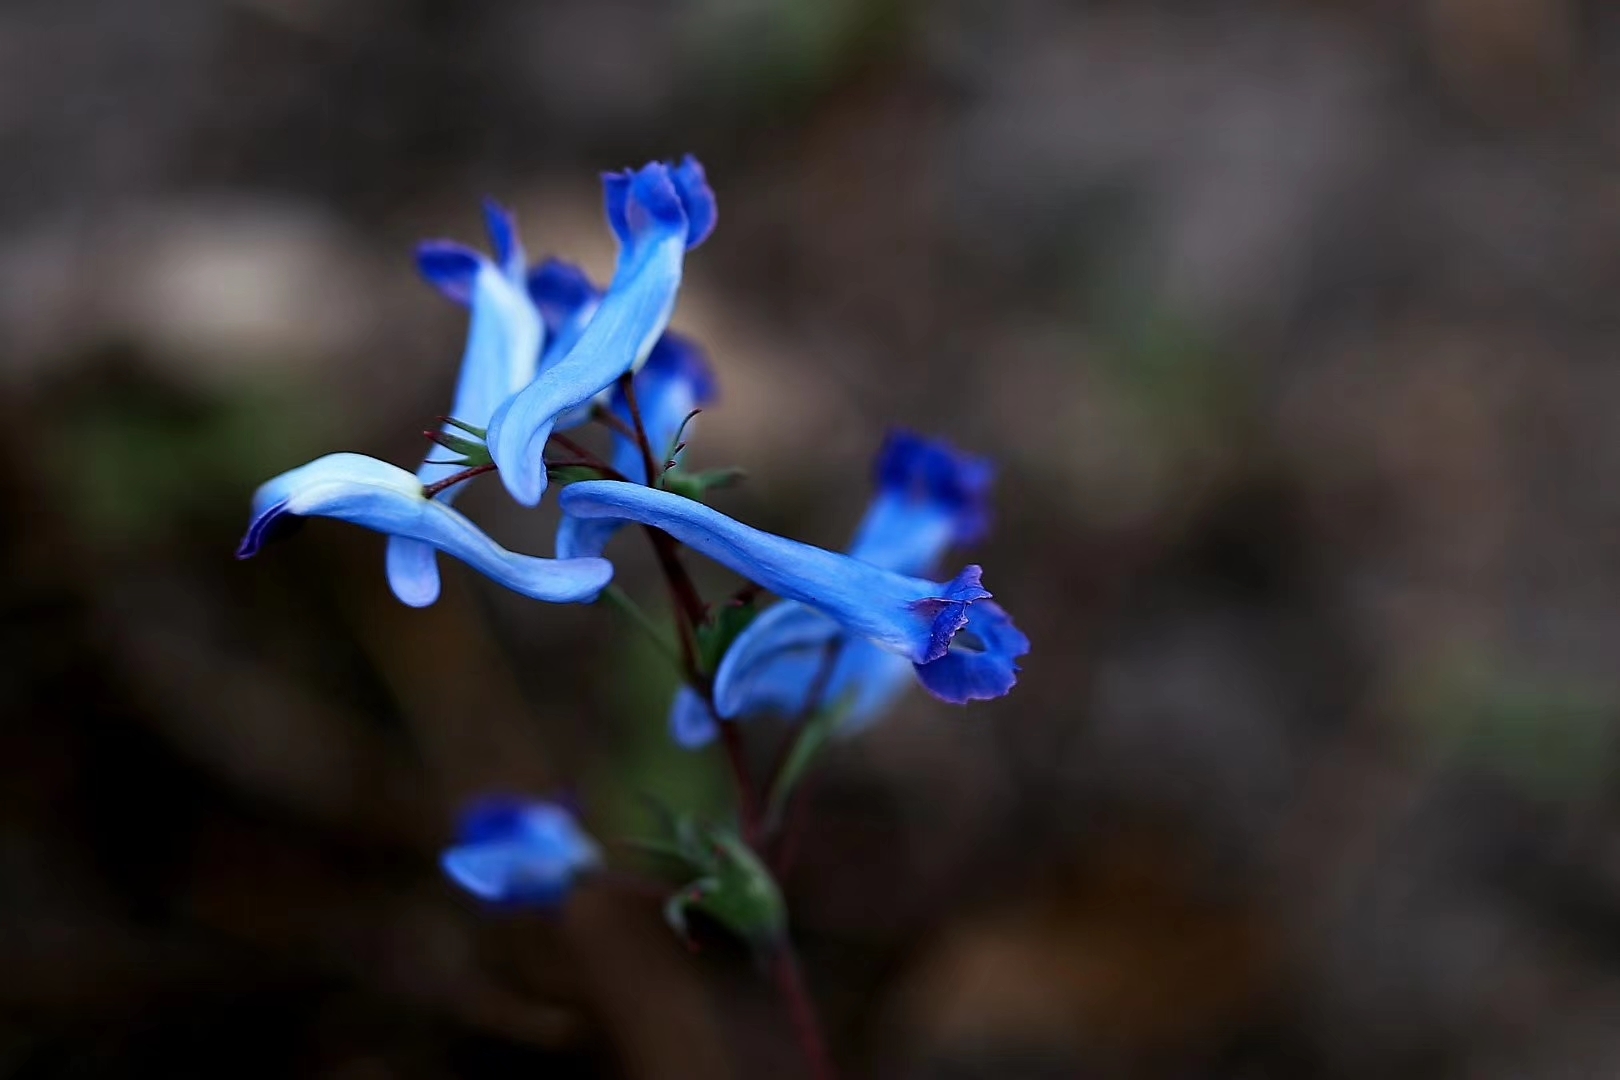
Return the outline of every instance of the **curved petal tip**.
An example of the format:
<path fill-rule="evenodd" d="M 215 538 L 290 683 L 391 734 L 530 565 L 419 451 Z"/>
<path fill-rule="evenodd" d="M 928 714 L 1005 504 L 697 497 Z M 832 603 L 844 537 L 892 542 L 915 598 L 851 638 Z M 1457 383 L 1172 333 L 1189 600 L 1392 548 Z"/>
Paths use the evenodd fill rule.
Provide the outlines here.
<path fill-rule="evenodd" d="M 969 611 L 963 628 L 944 655 L 930 662 L 913 666 L 918 678 L 929 692 L 944 701 L 959 704 L 1005 696 L 1016 683 L 1020 667 L 1016 661 L 1030 651 L 1030 641 L 1012 622 L 1006 612 L 993 602 L 986 601 L 974 605 Z"/>

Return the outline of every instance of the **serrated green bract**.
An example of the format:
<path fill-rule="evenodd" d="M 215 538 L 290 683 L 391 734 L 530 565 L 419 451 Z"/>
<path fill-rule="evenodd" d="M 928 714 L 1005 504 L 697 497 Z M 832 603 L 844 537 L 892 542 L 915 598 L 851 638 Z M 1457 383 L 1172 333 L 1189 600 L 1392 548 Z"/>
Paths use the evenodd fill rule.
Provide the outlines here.
<path fill-rule="evenodd" d="M 669 898 L 664 909 L 666 919 L 674 930 L 684 938 L 689 937 L 687 914 L 694 910 L 702 912 L 757 948 L 771 946 L 781 939 L 786 927 L 786 907 L 778 886 L 762 860 L 729 829 L 716 828 L 708 833 L 707 871 Z"/>
<path fill-rule="evenodd" d="M 691 472 L 677 467 L 665 471 L 659 481 L 659 486 L 663 489 L 690 499 L 701 501 L 706 493 L 711 490 L 734 486 L 745 478 L 745 472 L 739 468 L 730 467 Z"/>
<path fill-rule="evenodd" d="M 677 814 L 655 804 L 653 810 L 664 821 L 668 836 L 632 841 L 638 849 L 675 862 L 695 878 L 675 892 L 665 903 L 664 914 L 671 927 L 684 938 L 689 938 L 688 916 L 691 911 L 700 911 L 755 947 L 770 946 L 779 940 L 786 929 L 786 908 L 778 886 L 765 864 L 729 825 L 708 825 L 687 814 Z"/>
<path fill-rule="evenodd" d="M 443 418 L 443 422 L 447 425 L 458 429 L 476 437 L 481 443 L 486 437 L 487 433 L 485 428 L 475 426 L 448 416 Z"/>
<path fill-rule="evenodd" d="M 433 436 L 433 441 L 451 452 L 462 455 L 464 460 L 458 463 L 469 467 L 493 463 L 487 448 L 481 440 L 467 439 L 444 432 L 440 432 Z"/>

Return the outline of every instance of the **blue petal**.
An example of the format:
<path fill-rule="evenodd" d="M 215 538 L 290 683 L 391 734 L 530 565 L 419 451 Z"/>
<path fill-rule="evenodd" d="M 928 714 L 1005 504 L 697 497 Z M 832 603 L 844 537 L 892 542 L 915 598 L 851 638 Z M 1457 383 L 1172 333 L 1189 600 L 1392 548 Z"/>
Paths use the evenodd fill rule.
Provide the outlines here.
<path fill-rule="evenodd" d="M 324 516 L 346 521 L 386 534 L 417 540 L 457 558 L 506 587 L 531 598 L 553 602 L 590 602 L 612 578 L 612 565 L 601 559 L 554 560 L 516 554 L 499 546 L 462 515 L 437 500 L 427 499 L 417 478 L 399 468 L 362 455 L 340 453 L 327 456 L 271 479 L 259 488 L 253 499 L 254 518 L 237 553 L 241 559 L 255 554 L 276 525 L 293 517 Z"/>
<path fill-rule="evenodd" d="M 482 201 L 486 227 L 497 264 L 505 274 L 514 279 L 521 277 L 525 269 L 526 257 L 516 227 L 515 219 L 511 212 L 492 199 L 487 197 Z"/>
<path fill-rule="evenodd" d="M 797 719 L 825 706 L 840 705 L 845 709 L 838 733 L 847 735 L 863 729 L 885 714 L 913 681 L 912 666 L 905 658 L 884 650 L 863 639 L 851 637 L 826 616 L 802 604 L 785 600 L 762 613 L 732 644 L 715 676 L 714 695 L 718 712 L 726 718 L 739 719 L 767 712 Z M 835 649 L 831 671 L 823 678 L 829 648 Z"/>
<path fill-rule="evenodd" d="M 702 697 L 689 687 L 683 685 L 677 692 L 672 704 L 669 719 L 671 735 L 676 744 L 686 749 L 699 749 L 710 744 L 718 734 L 718 723 Z"/>
<path fill-rule="evenodd" d="M 712 232 L 717 220 L 717 203 L 702 166 L 693 155 L 687 155 L 677 167 L 653 161 L 640 169 L 603 174 L 606 211 L 610 225 L 621 241 L 628 243 L 654 220 L 665 226 L 681 226 L 687 249 L 695 248 L 705 241 Z"/>
<path fill-rule="evenodd" d="M 688 221 L 687 248 L 695 248 L 708 238 L 717 223 L 717 201 L 707 181 L 703 167 L 693 155 L 688 154 L 672 172 L 672 179 L 678 191 Z"/>
<path fill-rule="evenodd" d="M 555 544 L 558 559 L 570 559 L 596 557 L 600 556 L 611 539 L 623 525 L 624 521 L 613 519 L 583 519 L 564 514 L 560 519 Z"/>
<path fill-rule="evenodd" d="M 565 898 L 577 874 L 601 863 L 600 850 L 565 807 L 550 802 L 510 799 L 488 799 L 474 805 L 464 814 L 458 830 L 457 843 L 443 853 L 441 862 L 445 871 L 457 884 L 481 899 L 496 903 L 551 907 Z"/>
<path fill-rule="evenodd" d="M 450 415 L 461 422 L 486 428 L 500 404 L 529 384 L 536 375 L 544 329 L 538 313 L 524 288 L 499 270 L 491 261 L 481 258 L 471 284 L 471 314 L 467 340 Z M 424 486 L 458 472 L 460 466 L 427 464 L 426 460 L 416 473 Z M 445 452 L 436 448 L 428 453 L 428 459 L 446 457 Z M 465 435 L 449 424 L 443 430 L 452 435 Z M 460 488 L 450 488 L 440 497 L 451 496 Z"/>
<path fill-rule="evenodd" d="M 424 274 L 444 291 L 472 306 L 468 335 L 450 415 L 467 424 L 484 428 L 500 403 L 529 383 L 536 373 L 543 337 L 541 317 L 522 284 L 523 251 L 511 216 L 494 202 L 486 200 L 484 213 L 499 264 L 462 246 L 441 242 L 422 245 L 417 255 Z M 394 538 L 388 546 L 387 569 L 390 586 L 401 601 L 412 606 L 427 606 L 438 597 L 440 582 L 434 551 L 415 541 Z M 455 474 L 461 466 L 428 462 L 446 453 L 434 448 L 416 473 L 423 486 Z M 449 504 L 461 490 L 454 485 L 439 494 L 439 501 Z M 461 430 L 446 424 L 445 433 L 461 436 Z"/>
<path fill-rule="evenodd" d="M 995 470 L 988 460 L 962 453 L 943 441 L 931 440 L 903 431 L 891 432 L 879 456 L 876 471 L 877 491 L 850 549 L 850 555 L 903 574 L 928 574 L 949 547 L 973 543 L 981 538 L 989 525 L 988 497 Z"/>
<path fill-rule="evenodd" d="M 645 366 L 635 376 L 637 399 L 651 445 L 659 455 L 668 448 L 691 410 L 710 403 L 715 395 L 715 380 L 700 349 L 686 339 L 667 332 L 657 343 Z M 609 518 L 582 520 L 564 514 L 559 522 L 556 546 L 559 557 L 598 556 L 625 522 Z M 646 474 L 645 464 L 636 441 L 615 434 L 610 459 L 612 467 L 635 482 L 644 482 Z M 611 411 L 628 426 L 632 421 L 627 402 L 616 386 L 610 404 Z"/>
<path fill-rule="evenodd" d="M 1030 642 L 997 604 L 986 602 L 971 608 L 965 629 L 943 657 L 916 666 L 916 674 L 927 690 L 941 699 L 956 704 L 999 697 L 1007 694 L 1016 682 L 1020 667 L 1015 661 L 1029 652 Z"/>
<path fill-rule="evenodd" d="M 693 199 L 692 212 L 712 215 L 712 195 L 687 172 L 678 185 L 668 165 L 652 164 L 637 171 L 605 177 L 609 217 L 622 243 L 614 280 L 575 345 L 498 410 L 489 427 L 489 445 L 503 481 L 514 498 L 526 507 L 538 504 L 547 480 L 541 453 L 559 417 L 583 407 L 621 375 L 641 365 L 664 330 L 674 307 L 689 237 L 687 199 Z"/>
<path fill-rule="evenodd" d="M 918 663 L 944 656 L 956 631 L 966 622 L 968 605 L 992 595 L 981 586 L 979 568 L 971 565 L 950 582 L 943 583 L 897 574 L 862 561 L 748 527 L 702 504 L 665 491 L 614 481 L 585 481 L 568 486 L 561 498 L 564 513 L 586 519 L 612 518 L 637 521 L 660 528 L 683 543 L 784 598 L 797 600 L 823 612 L 852 634 Z"/>
<path fill-rule="evenodd" d="M 497 904 L 544 908 L 556 906 L 565 899 L 572 883 L 572 874 L 566 865 L 536 854 L 524 845 L 518 843 L 492 844 L 447 849 L 441 856 L 442 870 L 461 888 L 484 901 Z"/>
<path fill-rule="evenodd" d="M 419 271 L 424 278 L 446 296 L 459 303 L 466 304 L 471 300 L 473 280 L 484 259 L 478 252 L 461 244 L 450 241 L 425 241 L 416 247 L 416 257 Z"/>
<path fill-rule="evenodd" d="M 387 539 L 385 563 L 387 578 L 393 592 L 400 601 L 412 607 L 426 607 L 435 602 L 440 594 L 441 582 L 437 564 L 437 552 L 434 547 L 420 540 L 394 535 Z"/>
<path fill-rule="evenodd" d="M 589 317 L 581 318 L 581 312 L 592 310 L 602 295 L 585 273 L 575 265 L 551 257 L 534 268 L 527 275 L 527 291 L 544 319 L 548 335 L 555 338 L 576 322 L 584 323 Z"/>

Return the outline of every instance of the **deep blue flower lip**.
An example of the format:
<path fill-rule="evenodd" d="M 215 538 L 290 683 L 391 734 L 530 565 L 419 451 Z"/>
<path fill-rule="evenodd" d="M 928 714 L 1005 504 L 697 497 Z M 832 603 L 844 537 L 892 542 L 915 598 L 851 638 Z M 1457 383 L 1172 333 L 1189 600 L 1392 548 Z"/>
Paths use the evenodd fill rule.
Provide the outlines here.
<path fill-rule="evenodd" d="M 515 217 L 509 210 L 491 198 L 486 197 L 482 204 L 486 229 L 497 264 L 508 277 L 520 281 L 524 275 L 527 258 L 516 225 Z"/>
<path fill-rule="evenodd" d="M 255 555 L 266 539 L 291 517 L 331 517 L 393 536 L 414 540 L 459 559 L 509 589 L 534 599 L 558 603 L 591 602 L 612 578 L 613 565 L 600 558 L 554 560 L 512 553 L 498 545 L 464 516 L 441 501 L 425 498 L 420 481 L 405 470 L 363 455 L 342 453 L 325 456 L 267 481 L 254 495 L 252 521 L 236 555 L 243 559 Z"/>
<path fill-rule="evenodd" d="M 849 551 L 850 555 L 903 574 L 928 574 L 949 547 L 974 543 L 987 532 L 989 520 L 988 498 L 994 475 L 993 465 L 986 459 L 958 451 L 948 443 L 897 430 L 890 433 L 878 457 L 875 479 L 877 490 Z"/>
<path fill-rule="evenodd" d="M 566 807 L 554 802 L 501 797 L 483 799 L 469 807 L 459 822 L 455 844 L 442 853 L 441 864 L 447 875 L 460 887 L 484 901 L 505 906 L 553 907 L 565 899 L 578 875 L 601 864 L 601 850 Z"/>
<path fill-rule="evenodd" d="M 1008 693 L 1016 682 L 1020 668 L 1016 660 L 1030 652 L 1030 642 L 1000 607 L 992 602 L 976 605 L 969 611 L 964 634 L 960 635 L 946 654 L 930 662 L 916 665 L 917 676 L 927 690 L 942 700 L 958 704 L 1001 697 Z"/>
<path fill-rule="evenodd" d="M 612 228 L 622 242 L 629 243 L 655 221 L 666 227 L 682 228 L 686 249 L 695 248 L 705 241 L 712 232 L 717 220 L 717 201 L 707 182 L 704 169 L 694 156 L 688 154 L 677 167 L 654 161 L 641 168 L 603 174 L 607 217 Z"/>
<path fill-rule="evenodd" d="M 436 241 L 418 246 L 418 266 L 424 276 L 445 294 L 471 307 L 468 335 L 450 415 L 461 422 L 485 428 L 499 405 L 531 382 L 538 368 L 545 333 L 540 313 L 530 297 L 524 279 L 524 253 L 512 215 L 490 199 L 483 206 L 494 259 L 452 242 Z M 434 548 L 415 540 L 395 536 L 387 543 L 386 568 L 391 588 L 403 603 L 423 607 L 435 601 L 441 588 Z M 456 473 L 460 466 L 429 463 L 447 454 L 434 447 L 416 473 L 422 485 L 430 485 Z M 448 505 L 462 489 L 453 485 L 436 496 Z M 461 435 L 460 429 L 445 424 L 446 434 Z"/>
<path fill-rule="evenodd" d="M 472 280 L 480 264 L 492 261 L 480 252 L 456 241 L 430 240 L 418 244 L 416 251 L 418 270 L 425 279 L 447 297 L 461 304 L 469 304 L 472 299 Z M 506 277 L 519 282 L 523 277 L 526 257 L 513 214 L 492 199 L 485 198 L 482 205 L 486 229 L 494 255 L 493 264 Z"/>
<path fill-rule="evenodd" d="M 545 367 L 529 386 L 506 401 L 490 421 L 488 445 L 503 482 L 514 499 L 525 506 L 537 505 L 548 482 L 541 454 L 548 437 L 560 419 L 583 407 L 621 375 L 640 366 L 662 334 L 674 309 L 686 250 L 703 239 L 714 220 L 713 196 L 703 181 L 701 167 L 691 160 L 675 168 L 659 163 L 604 178 L 608 216 L 622 244 L 614 279 L 571 349 Z"/>
<path fill-rule="evenodd" d="M 602 293 L 581 269 L 562 260 L 548 259 L 529 272 L 527 286 L 530 297 L 541 314 L 546 334 L 545 346 L 541 353 L 539 371 L 547 370 L 568 354 L 578 342 L 600 305 Z M 604 390 L 588 400 L 558 415 L 553 422 L 553 431 L 570 429 L 588 421 L 592 407 L 597 403 L 606 404 L 608 391 Z"/>
<path fill-rule="evenodd" d="M 901 575 L 862 561 L 748 527 L 698 502 L 665 491 L 617 481 L 585 481 L 568 486 L 561 498 L 563 512 L 577 518 L 631 520 L 659 528 L 688 546 L 784 598 L 800 601 L 826 614 L 850 633 L 920 664 L 944 656 L 956 631 L 966 622 L 968 606 L 992 595 L 980 585 L 980 568 L 971 565 L 951 581 L 944 583 Z"/>
<path fill-rule="evenodd" d="M 531 299 L 542 315 L 549 341 L 556 342 L 575 324 L 583 325 L 601 298 L 601 292 L 581 268 L 562 260 L 550 257 L 528 271 L 526 286 Z"/>

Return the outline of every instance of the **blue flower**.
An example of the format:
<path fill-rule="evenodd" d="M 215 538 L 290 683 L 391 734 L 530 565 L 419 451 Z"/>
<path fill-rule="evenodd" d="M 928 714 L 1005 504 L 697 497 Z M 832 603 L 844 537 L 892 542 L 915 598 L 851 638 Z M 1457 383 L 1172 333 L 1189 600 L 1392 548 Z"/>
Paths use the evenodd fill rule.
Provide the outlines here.
<path fill-rule="evenodd" d="M 524 254 L 511 214 L 490 200 L 483 206 L 494 259 L 453 242 L 429 241 L 417 247 L 419 271 L 444 294 L 471 307 L 468 336 L 450 416 L 463 423 L 486 428 L 497 407 L 535 378 L 545 334 L 540 314 L 526 287 Z M 434 547 L 412 537 L 392 536 L 387 544 L 386 565 L 390 585 L 399 600 L 417 608 L 435 602 L 441 586 Z M 446 451 L 434 449 L 415 474 L 423 485 L 432 485 L 460 470 L 455 464 L 433 464 L 432 459 L 446 457 Z M 435 495 L 438 501 L 448 505 L 462 488 L 454 484 Z M 446 424 L 444 433 L 461 436 L 461 430 Z"/>
<path fill-rule="evenodd" d="M 713 403 L 718 396 L 715 378 L 700 346 L 681 335 L 666 331 L 654 344 L 643 366 L 637 372 L 634 384 L 638 407 L 655 455 L 668 451 L 690 412 Z M 534 268 L 528 276 L 528 292 L 543 316 L 548 336 L 541 363 L 542 372 L 570 350 L 598 309 L 603 295 L 582 271 L 565 261 L 550 259 Z M 616 384 L 554 423 L 554 430 L 565 430 L 588 418 L 591 405 L 599 401 L 628 428 L 633 420 L 622 389 Z M 645 482 L 645 469 L 637 443 L 615 433 L 610 461 L 616 470 L 637 482 Z"/>
<path fill-rule="evenodd" d="M 876 493 L 859 527 L 849 552 L 853 557 L 905 574 L 925 574 L 932 570 L 949 547 L 976 544 L 989 529 L 988 497 L 995 470 L 989 460 L 961 452 L 944 442 L 897 430 L 890 433 L 879 453 L 875 471 Z"/>
<path fill-rule="evenodd" d="M 701 350 L 692 341 L 668 332 L 657 343 L 643 368 L 635 375 L 634 388 L 644 427 L 656 459 L 673 449 L 674 441 L 693 410 L 710 404 L 718 397 L 714 377 Z M 599 553 L 624 521 L 608 518 L 586 520 L 564 514 L 559 523 L 556 546 L 559 557 Z M 646 467 L 637 442 L 615 433 L 609 464 L 633 482 L 646 483 Z M 628 404 L 618 386 L 613 389 L 609 410 L 627 426 L 633 422 Z M 682 455 L 676 452 L 671 458 L 677 462 Z"/>
<path fill-rule="evenodd" d="M 730 647 L 715 677 L 714 694 L 718 714 L 732 720 L 770 712 L 798 720 L 819 707 L 838 705 L 842 711 L 839 734 L 849 735 L 864 729 L 889 709 L 914 681 L 910 662 L 848 632 L 815 609 L 797 601 L 781 601 L 752 622 Z M 877 459 L 876 491 L 849 552 L 852 557 L 903 574 L 930 574 L 948 548 L 980 540 L 988 525 L 987 499 L 994 470 L 987 460 L 958 452 L 945 443 L 898 431 L 890 434 Z M 994 637 L 997 658 L 982 669 L 987 679 L 963 681 L 963 673 L 976 665 L 967 642 L 957 641 L 947 659 L 930 664 L 929 676 L 949 701 L 999 696 L 1010 687 L 1011 671 L 1000 657 L 1017 658 L 1029 645 L 998 607 L 987 601 L 976 606 L 975 637 Z M 698 695 L 684 688 L 671 710 L 670 727 L 677 742 L 688 747 L 704 745 L 716 735 L 715 719 Z"/>
<path fill-rule="evenodd" d="M 653 526 L 787 600 L 797 601 L 825 618 L 826 630 L 817 638 L 820 644 L 840 632 L 908 660 L 925 689 L 954 703 L 1004 695 L 1016 681 L 1017 658 L 1028 651 L 1028 642 L 980 584 L 980 567 L 969 566 L 947 583 L 916 577 L 748 527 L 694 500 L 656 489 L 616 481 L 585 481 L 569 486 L 560 498 L 564 513 L 578 518 L 630 520 Z"/>
<path fill-rule="evenodd" d="M 643 364 L 672 315 L 681 276 L 685 251 L 700 244 L 714 227 L 716 205 L 699 163 L 689 156 L 679 167 L 658 163 L 604 177 L 607 214 L 621 247 L 613 283 L 579 333 L 572 347 L 497 410 L 489 426 L 488 446 L 505 485 L 513 497 L 526 507 L 538 504 L 548 480 L 542 458 L 543 445 L 560 419 L 583 407 L 621 375 Z"/>
<path fill-rule="evenodd" d="M 265 541 L 303 517 L 334 517 L 386 534 L 422 542 L 430 548 L 454 556 L 507 588 L 534 599 L 558 603 L 591 602 L 612 578 L 613 566 L 602 558 L 548 559 L 517 554 L 500 547 L 463 515 L 439 501 L 427 498 L 417 477 L 393 465 L 355 453 L 330 454 L 265 482 L 255 493 L 252 506 L 254 516 L 238 550 L 239 559 L 254 556 Z"/>
<path fill-rule="evenodd" d="M 557 803 L 509 798 L 491 798 L 472 805 L 462 816 L 454 845 L 442 853 L 441 864 L 447 875 L 459 886 L 483 901 L 504 905 L 554 908 L 567 897 L 576 876 L 601 864 L 601 851 L 568 810 Z"/>

